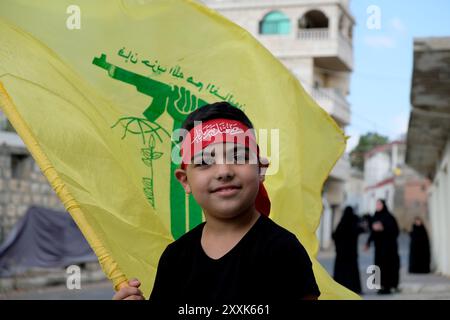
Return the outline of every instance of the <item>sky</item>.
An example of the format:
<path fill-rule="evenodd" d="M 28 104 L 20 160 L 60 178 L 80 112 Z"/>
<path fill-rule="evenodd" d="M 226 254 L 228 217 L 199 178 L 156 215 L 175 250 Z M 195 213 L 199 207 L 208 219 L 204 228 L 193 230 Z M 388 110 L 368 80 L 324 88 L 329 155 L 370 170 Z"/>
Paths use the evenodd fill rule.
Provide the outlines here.
<path fill-rule="evenodd" d="M 351 123 L 346 129 L 346 134 L 351 136 L 346 147 L 348 152 L 357 145 L 359 136 L 367 132 L 374 131 L 386 136 L 391 140 L 398 139 L 400 135 L 406 133 L 409 119 L 411 82 L 413 63 L 413 39 L 418 37 L 441 36 L 450 36 L 450 0 L 350 0 L 350 10 L 356 22 L 353 32 L 354 65 L 351 81 L 349 100 L 351 107 Z M 379 26 L 376 20 L 376 12 L 380 13 Z"/>

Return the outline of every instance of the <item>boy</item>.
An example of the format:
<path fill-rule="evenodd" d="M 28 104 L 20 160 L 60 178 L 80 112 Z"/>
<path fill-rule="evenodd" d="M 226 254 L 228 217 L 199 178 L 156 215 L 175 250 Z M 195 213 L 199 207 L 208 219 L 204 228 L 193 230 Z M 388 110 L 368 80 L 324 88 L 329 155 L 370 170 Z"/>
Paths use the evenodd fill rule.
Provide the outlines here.
<path fill-rule="evenodd" d="M 305 249 L 293 234 L 269 219 L 270 202 L 263 186 L 264 172 L 253 131 L 253 125 L 242 111 L 225 102 L 219 102 L 202 107 L 191 113 L 182 125 L 189 132 L 184 138 L 181 146 L 182 162 L 181 168 L 176 170 L 175 175 L 187 193 L 191 193 L 203 210 L 206 222 L 199 225 L 168 246 L 161 256 L 153 289 L 149 300 L 178 303 L 209 303 L 294 301 L 304 299 L 317 299 L 320 293 L 313 274 L 311 262 Z M 116 293 L 113 299 L 144 299 L 138 288 L 140 284 L 137 279 L 129 281 L 129 286 Z"/>

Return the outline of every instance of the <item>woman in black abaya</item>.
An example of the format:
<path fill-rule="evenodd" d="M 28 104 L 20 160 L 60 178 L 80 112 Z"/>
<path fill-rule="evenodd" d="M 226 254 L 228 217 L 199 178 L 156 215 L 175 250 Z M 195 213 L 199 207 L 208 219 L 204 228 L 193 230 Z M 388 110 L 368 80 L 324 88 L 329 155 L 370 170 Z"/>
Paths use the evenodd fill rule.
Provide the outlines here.
<path fill-rule="evenodd" d="M 391 293 L 393 289 L 395 292 L 398 288 L 399 280 L 400 258 L 398 252 L 397 238 L 399 234 L 399 230 L 397 222 L 394 216 L 389 211 L 384 200 L 378 200 L 376 206 L 376 211 L 373 218 L 371 226 L 371 233 L 366 244 L 366 251 L 373 240 L 375 247 L 375 264 L 380 268 L 381 288 L 378 293 L 383 294 Z"/>
<path fill-rule="evenodd" d="M 340 284 L 357 293 L 361 293 L 360 277 L 358 263 L 358 253 L 357 248 L 359 235 L 363 230 L 359 223 L 359 218 L 354 213 L 352 208 L 348 206 L 345 208 L 343 216 L 333 235 L 334 243 L 335 241 L 336 254 L 334 270 L 334 279 Z"/>
<path fill-rule="evenodd" d="M 409 268 L 409 273 L 430 273 L 430 248 L 428 235 L 422 220 L 418 217 L 416 217 L 413 226 L 412 230 L 410 233 L 410 245 Z"/>

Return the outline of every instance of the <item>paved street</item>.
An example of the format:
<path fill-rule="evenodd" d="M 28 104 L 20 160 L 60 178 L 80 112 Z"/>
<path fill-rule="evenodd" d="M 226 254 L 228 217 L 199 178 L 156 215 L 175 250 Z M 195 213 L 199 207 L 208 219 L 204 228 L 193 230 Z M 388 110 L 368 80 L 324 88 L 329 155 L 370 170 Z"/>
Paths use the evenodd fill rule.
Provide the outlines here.
<path fill-rule="evenodd" d="M 36 290 L 18 291 L 0 294 L 0 299 L 13 300 L 110 300 L 114 293 L 111 282 L 106 280 L 100 282 L 81 285 L 81 289 L 68 290 L 66 286 L 57 286 L 44 288 Z"/>
<path fill-rule="evenodd" d="M 415 274 L 409 274 L 407 271 L 408 266 L 409 244 L 409 236 L 403 233 L 399 238 L 399 250 L 401 261 L 400 286 L 401 292 L 389 295 L 377 295 L 375 290 L 371 290 L 367 288 L 367 279 L 371 275 L 367 273 L 367 268 L 374 263 L 373 256 L 373 245 L 368 252 L 364 252 L 362 248 L 367 238 L 367 234 L 362 234 L 359 239 L 359 260 L 361 283 L 363 294 L 363 299 L 372 300 L 377 300 L 386 299 L 390 300 L 403 299 L 425 299 L 450 300 L 450 278 L 444 277 L 434 274 L 427 274 L 423 275 Z M 334 250 L 324 251 L 319 253 L 318 258 L 320 262 L 331 275 L 333 274 L 334 261 L 335 255 Z"/>
<path fill-rule="evenodd" d="M 399 239 L 401 262 L 402 269 L 401 274 L 401 293 L 380 296 L 373 290 L 367 289 L 366 282 L 369 275 L 366 273 L 367 267 L 373 263 L 373 253 L 372 249 L 368 252 L 363 252 L 361 249 L 367 235 L 360 236 L 360 256 L 359 260 L 360 268 L 361 282 L 364 293 L 362 297 L 369 300 L 380 299 L 387 299 L 391 300 L 402 299 L 446 299 L 450 300 L 450 279 L 433 274 L 423 275 L 411 275 L 406 272 L 408 260 L 408 249 L 409 239 L 407 235 L 403 234 Z M 0 299 L 16 299 L 21 300 L 25 299 L 52 300 L 60 299 L 63 300 L 81 300 L 79 299 L 93 300 L 97 299 L 104 300 L 110 300 L 113 294 L 113 290 L 110 281 L 101 281 L 101 282 L 86 284 L 81 283 L 81 289 L 68 290 L 65 286 L 58 286 L 45 288 L 37 290 L 5 293 L 0 295 Z M 319 253 L 319 260 L 329 273 L 332 274 L 334 263 L 334 250 Z"/>

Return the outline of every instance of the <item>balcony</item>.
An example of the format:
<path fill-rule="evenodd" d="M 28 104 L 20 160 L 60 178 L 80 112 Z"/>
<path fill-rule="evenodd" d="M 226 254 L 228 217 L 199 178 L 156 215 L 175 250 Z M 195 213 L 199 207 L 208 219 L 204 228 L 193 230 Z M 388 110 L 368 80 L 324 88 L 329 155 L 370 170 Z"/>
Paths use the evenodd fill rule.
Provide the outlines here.
<path fill-rule="evenodd" d="M 349 104 L 346 99 L 337 89 L 333 88 L 313 88 L 311 91 L 311 95 L 314 100 L 336 120 L 342 126 L 347 126 L 350 122 L 350 108 Z"/>
<path fill-rule="evenodd" d="M 333 168 L 330 174 L 330 177 L 341 181 L 345 181 L 349 179 L 351 170 L 351 167 L 349 159 L 347 155 L 344 155 L 338 160 L 336 164 Z"/>
<path fill-rule="evenodd" d="M 353 68 L 353 52 L 351 39 L 339 31 L 332 32 L 330 28 L 315 28 L 311 29 L 298 29 L 295 34 L 283 35 L 255 35 L 261 43 L 277 57 L 282 59 L 300 57 L 314 57 L 319 66 L 325 68 L 338 71 L 351 71 Z"/>

